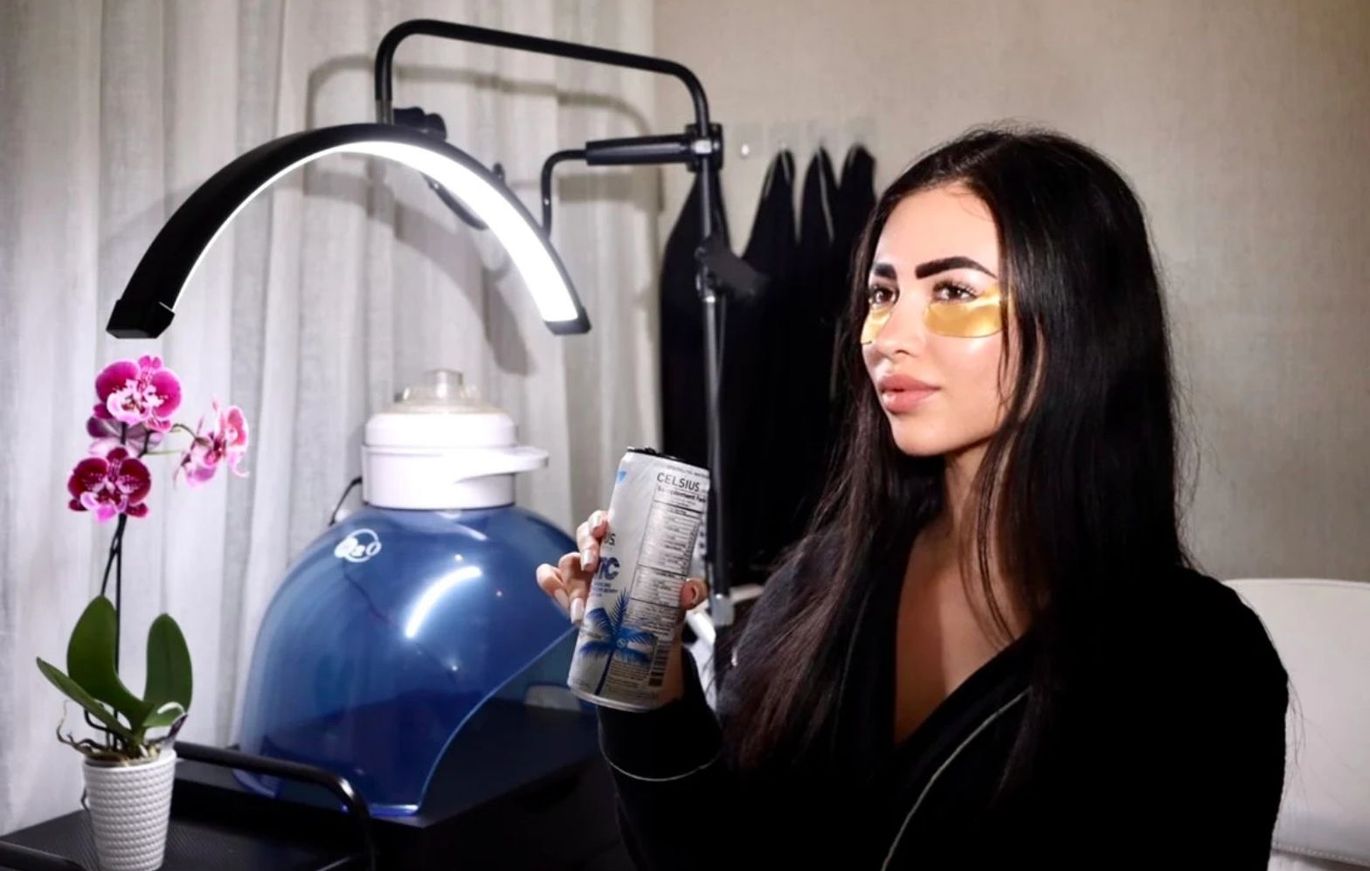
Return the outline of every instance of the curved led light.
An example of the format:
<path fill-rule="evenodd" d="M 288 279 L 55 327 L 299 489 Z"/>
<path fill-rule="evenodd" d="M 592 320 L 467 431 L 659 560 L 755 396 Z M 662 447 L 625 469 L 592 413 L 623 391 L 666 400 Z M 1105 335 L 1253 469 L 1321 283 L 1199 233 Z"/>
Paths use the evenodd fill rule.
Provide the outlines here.
<path fill-rule="evenodd" d="M 259 146 L 229 163 L 200 186 L 175 212 L 147 250 L 113 310 L 106 330 L 121 339 L 158 337 L 173 320 L 176 301 L 214 239 L 242 208 L 280 177 L 309 162 L 334 153 L 364 154 L 395 161 L 418 171 L 441 184 L 489 228 L 507 250 L 548 327 L 556 334 L 588 332 L 590 324 L 562 263 L 529 212 L 496 176 L 473 158 L 449 144 L 413 130 L 392 125 L 363 123 L 330 127 L 288 135 Z"/>

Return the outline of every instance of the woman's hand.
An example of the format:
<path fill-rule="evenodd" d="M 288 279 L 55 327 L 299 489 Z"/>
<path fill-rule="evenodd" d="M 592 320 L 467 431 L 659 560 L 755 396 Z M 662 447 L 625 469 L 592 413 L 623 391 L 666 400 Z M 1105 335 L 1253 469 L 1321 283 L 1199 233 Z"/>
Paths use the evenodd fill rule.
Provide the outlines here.
<path fill-rule="evenodd" d="M 536 576 L 539 587 L 556 601 L 574 624 L 579 625 L 583 620 L 591 579 L 599 563 L 600 547 L 608 531 L 608 511 L 598 510 L 576 529 L 577 551 L 563 555 L 556 566 L 544 563 L 537 567 Z M 682 661 L 682 642 L 678 630 L 668 660 L 666 675 L 659 698 L 663 705 L 684 695 Z M 701 578 L 688 578 L 681 588 L 677 626 L 684 620 L 685 612 L 701 604 L 707 596 L 707 583 Z"/>
<path fill-rule="evenodd" d="M 582 622 L 591 579 L 598 565 L 601 544 L 608 531 L 608 510 L 597 510 L 576 529 L 577 551 L 563 555 L 556 566 L 544 563 L 537 568 L 536 577 L 539 587 L 556 601 L 577 626 Z M 681 610 L 680 619 L 683 623 L 684 612 L 697 606 L 706 599 L 707 587 L 705 581 L 699 578 L 690 578 L 682 585 L 679 603 Z"/>

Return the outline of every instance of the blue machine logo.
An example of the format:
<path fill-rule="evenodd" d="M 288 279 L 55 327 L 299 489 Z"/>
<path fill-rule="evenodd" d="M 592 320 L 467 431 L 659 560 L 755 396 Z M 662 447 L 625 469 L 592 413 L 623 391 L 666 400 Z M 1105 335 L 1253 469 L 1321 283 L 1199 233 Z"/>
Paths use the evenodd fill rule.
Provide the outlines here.
<path fill-rule="evenodd" d="M 340 542 L 334 549 L 334 556 L 355 563 L 364 563 L 373 557 L 381 551 L 382 545 L 376 533 L 368 528 L 355 530 Z"/>

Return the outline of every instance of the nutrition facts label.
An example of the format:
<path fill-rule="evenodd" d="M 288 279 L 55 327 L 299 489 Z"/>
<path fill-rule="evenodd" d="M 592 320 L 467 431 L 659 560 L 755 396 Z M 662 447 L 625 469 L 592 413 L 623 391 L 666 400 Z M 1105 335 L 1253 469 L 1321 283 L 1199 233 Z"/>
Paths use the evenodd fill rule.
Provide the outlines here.
<path fill-rule="evenodd" d="M 646 530 L 631 585 L 625 622 L 653 633 L 660 640 L 653 654 L 647 684 L 654 688 L 660 686 L 664 679 L 670 647 L 678 620 L 680 591 L 689 570 L 697 536 L 705 515 L 706 499 L 697 494 L 658 484 L 646 518 Z"/>
<path fill-rule="evenodd" d="M 665 491 L 652 501 L 646 521 L 646 533 L 637 561 L 640 572 L 644 568 L 683 576 L 687 573 L 704 513 L 704 498 L 688 494 L 683 494 L 658 485 L 658 491 Z"/>

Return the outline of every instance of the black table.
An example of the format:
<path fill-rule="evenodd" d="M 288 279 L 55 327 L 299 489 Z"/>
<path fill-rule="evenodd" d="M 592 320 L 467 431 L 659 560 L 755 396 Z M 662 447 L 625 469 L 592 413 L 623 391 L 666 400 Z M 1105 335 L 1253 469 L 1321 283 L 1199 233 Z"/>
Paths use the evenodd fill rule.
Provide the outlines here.
<path fill-rule="evenodd" d="M 228 768 L 185 757 L 178 761 L 164 871 L 314 871 L 368 868 L 367 838 L 374 842 L 377 868 L 422 871 L 441 869 L 563 869 L 579 871 L 627 871 L 632 867 L 617 831 L 612 779 L 599 755 L 593 715 L 490 702 L 462 731 L 439 767 L 422 812 L 412 817 L 365 819 L 365 815 L 340 813 L 341 802 L 319 787 L 291 791 L 290 799 L 262 797 L 239 786 Z M 77 811 L 0 838 L 0 867 L 30 871 L 94 871 L 98 868 L 86 812 Z M 46 861 L 5 856 L 5 844 L 41 850 L 55 858 Z M 185 745 L 185 756 L 194 756 L 193 745 Z"/>

